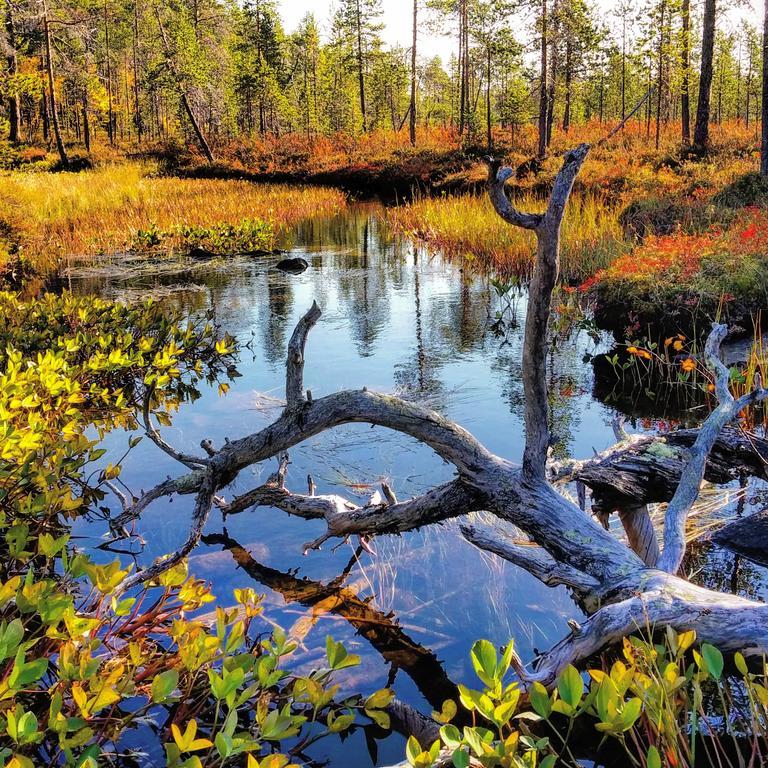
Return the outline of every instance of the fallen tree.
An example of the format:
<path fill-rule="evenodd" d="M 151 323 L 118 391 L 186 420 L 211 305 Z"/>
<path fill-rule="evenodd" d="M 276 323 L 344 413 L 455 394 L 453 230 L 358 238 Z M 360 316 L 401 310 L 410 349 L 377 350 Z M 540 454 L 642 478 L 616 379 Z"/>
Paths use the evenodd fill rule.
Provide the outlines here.
<path fill-rule="evenodd" d="M 570 587 L 590 616 L 529 668 L 518 663 L 518 673 L 524 682 L 537 680 L 551 687 L 565 665 L 578 664 L 623 637 L 637 631 L 668 626 L 680 631 L 695 630 L 698 638 L 726 650 L 741 650 L 746 656 L 768 654 L 768 605 L 694 586 L 679 573 L 685 552 L 685 522 L 708 470 L 708 459 L 714 447 L 723 442 L 723 431 L 743 409 L 766 398 L 768 390 L 760 389 L 734 400 L 728 388 L 729 373 L 717 356 L 727 328 L 715 324 L 706 346 L 706 361 L 712 372 L 719 404 L 678 456 L 679 474 L 666 514 L 660 553 L 646 548 L 641 557 L 552 484 L 596 469 L 594 462 L 559 467 L 548 464 L 550 437 L 547 415 L 546 343 L 552 292 L 558 276 L 560 226 L 573 183 L 590 148 L 585 143 L 567 153 L 544 213 L 518 212 L 503 189 L 513 172 L 491 160 L 489 191 L 495 209 L 509 224 L 531 230 L 537 238 L 536 266 L 529 293 L 523 353 L 526 442 L 521 466 L 490 452 L 461 426 L 422 406 L 364 388 L 331 394 L 317 399 L 303 387 L 304 351 L 309 333 L 321 315 L 314 303 L 295 329 L 288 349 L 285 408 L 275 422 L 259 431 L 216 448 L 203 440 L 204 456 L 188 456 L 177 451 L 161 438 L 145 408 L 146 434 L 190 471 L 165 482 L 125 507 L 112 524 L 117 535 L 150 504 L 175 493 L 196 495 L 191 532 L 181 549 L 133 574 L 116 589 L 118 594 L 159 575 L 185 557 L 198 544 L 207 519 L 216 505 L 227 515 L 264 505 L 304 518 L 325 520 L 327 532 L 304 547 L 307 552 L 319 548 L 325 540 L 358 535 L 365 545 L 372 536 L 403 532 L 484 509 L 499 521 L 498 525 L 464 524 L 461 529 L 468 540 L 524 568 L 545 583 Z M 388 486 L 362 506 L 339 495 L 316 496 L 311 478 L 305 494 L 286 489 L 287 450 L 333 427 L 356 422 L 394 430 L 418 440 L 455 468 L 456 478 L 415 498 L 400 502 Z M 245 468 L 277 458 L 279 470 L 264 484 L 226 502 L 220 494 Z M 510 524 L 527 536 L 525 543 L 508 528 Z M 625 441 L 622 451 L 632 450 L 633 441 Z"/>

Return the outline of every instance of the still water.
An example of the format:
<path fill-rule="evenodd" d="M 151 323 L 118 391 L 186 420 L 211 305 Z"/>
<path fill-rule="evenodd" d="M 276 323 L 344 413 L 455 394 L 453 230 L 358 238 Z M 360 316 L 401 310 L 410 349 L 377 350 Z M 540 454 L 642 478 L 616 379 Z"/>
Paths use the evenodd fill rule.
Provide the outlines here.
<path fill-rule="evenodd" d="M 178 448 L 197 453 L 204 437 L 216 444 L 260 429 L 278 415 L 283 394 L 285 348 L 295 323 L 315 299 L 324 312 L 307 345 L 305 383 L 316 397 L 341 389 L 366 387 L 424 402 L 462 424 L 491 450 L 515 461 L 522 453 L 521 327 L 499 338 L 492 330 L 499 299 L 487 280 L 412 244 L 389 237 L 372 204 L 358 204 L 339 217 L 306 223 L 292 234 L 291 254 L 305 257 L 311 266 L 302 275 L 286 275 L 274 269 L 275 259 L 235 257 L 225 263 L 176 272 L 93 267 L 72 276 L 71 290 L 129 300 L 154 293 L 194 314 L 211 311 L 220 326 L 238 339 L 242 348 L 237 377 L 226 396 L 207 388 L 198 401 L 183 406 L 163 436 Z M 233 605 L 232 589 L 249 586 L 265 594 L 265 615 L 302 641 L 295 663 L 310 669 L 322 658 L 326 634 L 340 640 L 363 660 L 343 681 L 347 689 L 366 693 L 391 684 L 398 697 L 428 712 L 450 697 L 457 682 L 475 683 L 467 653 L 473 641 L 482 636 L 501 646 L 512 637 L 525 660 L 567 632 L 566 621 L 581 615 L 563 588 L 549 589 L 521 570 L 485 555 L 464 541 L 454 523 L 375 541 L 376 557 L 357 549 L 355 541 L 302 556 L 303 544 L 322 534 L 323 524 L 290 518 L 278 510 L 262 508 L 222 520 L 216 512 L 208 523 L 205 540 L 190 559 L 190 572 L 211 582 L 221 605 Z M 319 493 L 341 493 L 361 502 L 385 480 L 402 500 L 452 477 L 452 468 L 408 437 L 356 424 L 313 438 L 292 451 L 287 487 L 302 492 L 311 473 Z M 582 458 L 613 443 L 611 408 L 593 398 L 593 372 L 584 354 L 608 347 L 582 335 L 558 346 L 550 356 L 551 416 L 558 450 Z M 188 534 L 192 499 L 156 503 L 144 513 L 139 528 L 148 543 L 138 559 L 142 564 L 178 548 Z M 375 762 L 359 732 L 342 744 L 331 738 L 317 745 L 312 756 L 336 766 L 387 764 L 403 759 L 403 740 L 396 735 L 378 743 Z M 182 469 L 146 439 L 124 462 L 122 477 L 132 490 L 146 489 Z M 727 581 L 735 563 L 732 554 L 712 552 L 702 556 L 701 572 Z M 276 468 L 274 461 L 243 473 L 229 497 L 262 483 Z M 751 567 L 735 576 L 738 591 L 764 594 L 764 573 Z M 75 530 L 82 548 L 98 544 L 104 531 L 92 522 Z M 127 434 L 108 435 L 105 445 L 116 458 L 126 449 Z M 161 757 L 150 748 L 149 766 Z"/>

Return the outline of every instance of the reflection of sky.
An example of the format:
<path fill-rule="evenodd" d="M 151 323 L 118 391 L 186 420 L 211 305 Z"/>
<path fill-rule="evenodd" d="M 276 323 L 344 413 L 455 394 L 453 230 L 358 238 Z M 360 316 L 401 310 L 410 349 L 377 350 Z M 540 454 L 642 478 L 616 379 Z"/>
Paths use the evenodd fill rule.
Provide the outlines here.
<path fill-rule="evenodd" d="M 245 344 L 238 367 L 241 374 L 225 398 L 208 389 L 195 404 L 183 407 L 163 436 L 177 447 L 193 453 L 204 437 L 217 445 L 261 428 L 277 415 L 272 398 L 283 396 L 285 346 L 295 323 L 316 298 L 324 315 L 311 335 L 306 352 L 305 385 L 318 397 L 346 387 L 398 392 L 425 401 L 465 426 L 492 451 L 515 460 L 522 453 L 521 328 L 504 346 L 487 330 L 496 305 L 483 279 L 473 279 L 435 256 L 386 242 L 364 209 L 329 224 L 306 226 L 300 234 L 305 244 L 298 248 L 312 263 L 302 276 L 283 276 L 261 260 L 235 260 L 229 269 L 196 278 L 197 288 L 173 296 L 193 311 L 213 307 L 219 324 Z M 364 554 L 348 580 L 382 612 L 393 612 L 407 636 L 436 652 L 454 682 L 473 680 L 467 653 L 473 640 L 484 636 L 501 645 L 513 636 L 522 658 L 531 658 L 534 648 L 546 648 L 566 630 L 566 620 L 579 614 L 564 590 L 546 588 L 526 573 L 484 555 L 462 540 L 453 524 L 376 541 L 377 558 Z M 452 477 L 452 468 L 409 438 L 364 425 L 353 425 L 313 438 L 292 451 L 287 487 L 303 492 L 310 472 L 320 492 L 342 492 L 362 501 L 370 490 L 349 487 L 388 481 L 402 499 Z M 248 549 L 258 563 L 284 572 L 299 567 L 301 576 L 328 582 L 341 571 L 353 552 L 347 544 L 302 557 L 302 545 L 321 534 L 323 524 L 294 519 L 274 510 L 262 509 L 227 519 L 227 534 Z M 591 399 L 591 370 L 582 360 L 587 341 L 564 346 L 552 360 L 554 434 L 573 456 L 584 457 L 613 443 L 608 409 Z M 364 658 L 360 670 L 352 670 L 351 688 L 370 690 L 387 684 L 387 670 L 380 656 L 340 617 L 325 614 L 309 624 L 300 663 L 312 666 L 329 632 Z M 187 535 L 192 499 L 159 502 L 145 512 L 139 528 L 147 540 L 144 562 L 178 547 Z M 234 587 L 252 586 L 263 592 L 220 546 L 200 547 L 190 560 L 194 575 L 210 580 L 223 605 L 231 604 Z M 135 492 L 181 471 L 174 462 L 145 440 L 125 463 L 122 478 Z M 307 628 L 306 609 L 267 590 L 267 616 L 288 628 Z M 244 471 L 234 490 L 241 493 L 266 479 L 276 467 L 271 463 Z M 411 680 L 400 672 L 394 681 L 398 696 L 419 706 L 424 702 Z M 84 288 L 117 294 L 137 286 L 128 281 L 118 285 L 88 281 Z M 109 436 L 107 444 L 119 456 L 128 438 L 124 434 Z M 210 534 L 222 531 L 221 518 L 215 513 L 206 529 Z M 397 743 L 381 750 L 394 761 L 402 755 Z M 79 534 L 101 534 L 81 525 Z M 155 287 L 143 279 L 141 291 Z M 351 743 L 364 749 L 361 738 Z"/>

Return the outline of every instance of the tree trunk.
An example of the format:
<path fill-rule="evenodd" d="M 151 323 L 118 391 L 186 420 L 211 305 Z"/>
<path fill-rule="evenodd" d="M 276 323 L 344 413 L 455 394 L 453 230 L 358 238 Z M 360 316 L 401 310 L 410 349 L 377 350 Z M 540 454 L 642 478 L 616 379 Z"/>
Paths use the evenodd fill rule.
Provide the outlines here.
<path fill-rule="evenodd" d="M 359 98 L 361 113 L 362 129 L 364 133 L 367 132 L 367 121 L 364 72 L 364 63 L 362 33 L 362 22 L 360 4 L 360 0 L 356 0 L 356 21 L 357 43 L 357 62 L 358 74 Z"/>
<path fill-rule="evenodd" d="M 111 145 L 115 143 L 115 122 L 114 117 L 113 94 L 110 42 L 110 33 L 107 0 L 104 0 L 103 12 L 105 39 L 105 58 L 106 78 L 108 102 L 108 137 Z"/>
<path fill-rule="evenodd" d="M 6 58 L 6 63 L 9 76 L 13 77 L 17 74 L 18 68 L 16 48 L 16 35 L 12 8 L 10 2 L 5 2 L 5 26 L 8 50 Z M 19 99 L 16 93 L 9 90 L 7 98 L 9 121 L 9 131 L 8 138 L 11 143 L 19 143 L 20 125 L 21 120 Z"/>
<path fill-rule="evenodd" d="M 553 0 L 552 11 L 553 18 L 552 21 L 550 72 L 547 101 L 546 145 L 548 150 L 551 143 L 552 133 L 554 122 L 554 115 L 556 91 L 556 84 L 558 73 L 559 62 L 558 49 L 559 27 L 559 4 L 558 0 Z"/>
<path fill-rule="evenodd" d="M 690 145 L 690 48 L 690 0 L 682 0 L 682 7 L 681 11 L 682 17 L 681 62 L 682 73 L 681 88 L 681 120 L 682 142 L 684 146 Z"/>
<path fill-rule="evenodd" d="M 705 0 L 705 6 L 702 39 L 701 67 L 699 85 L 699 93 L 693 142 L 696 149 L 700 152 L 707 151 L 709 140 L 710 101 L 713 71 L 716 13 L 716 0 Z"/>
<path fill-rule="evenodd" d="M 548 47 L 547 34 L 547 0 L 542 0 L 541 21 L 540 74 L 540 81 L 539 88 L 540 94 L 538 124 L 538 157 L 543 159 L 546 155 L 547 147 L 547 126 L 548 106 L 547 102 L 548 88 L 547 47 Z"/>
<path fill-rule="evenodd" d="M 655 134 L 655 149 L 658 150 L 660 145 L 661 111 L 662 99 L 663 77 L 663 60 L 664 38 L 664 28 L 666 8 L 666 0 L 662 0 L 660 7 L 660 27 L 658 49 L 657 95 Z"/>
<path fill-rule="evenodd" d="M 761 161 L 760 172 L 763 177 L 768 177 L 768 0 L 765 0 L 764 13 L 763 39 L 762 62 L 762 98 L 761 115 L 762 119 L 761 136 Z"/>
<path fill-rule="evenodd" d="M 48 14 L 48 9 L 46 0 L 42 0 L 43 29 L 49 97 L 50 113 L 50 120 L 53 128 L 57 149 L 62 167 L 69 167 L 69 160 L 63 140 L 59 121 L 55 91 L 55 82 L 52 55 L 52 49 L 50 28 Z"/>
<path fill-rule="evenodd" d="M 409 137 L 411 146 L 416 147 L 417 106 L 416 102 L 417 80 L 417 30 L 418 8 L 418 0 L 413 0 L 413 16 L 412 39 L 411 62 L 411 77 L 409 131 Z"/>
<path fill-rule="evenodd" d="M 485 91 L 486 103 L 486 140 L 488 151 L 491 151 L 493 147 L 492 132 L 491 88 L 491 74 L 492 70 L 491 51 L 490 41 L 486 47 L 486 87 Z"/>
<path fill-rule="evenodd" d="M 133 15 L 133 37 L 132 42 L 133 72 L 134 84 L 133 82 L 134 98 L 134 121 L 137 133 L 137 141 L 141 145 L 143 134 L 143 124 L 140 103 L 138 53 L 139 27 L 139 0 L 134 0 Z"/>
<path fill-rule="evenodd" d="M 572 96 L 571 92 L 572 86 L 572 59 L 571 42 L 570 38 L 566 42 L 565 78 L 564 110 L 563 117 L 563 132 L 568 134 L 571 118 L 571 102 Z"/>

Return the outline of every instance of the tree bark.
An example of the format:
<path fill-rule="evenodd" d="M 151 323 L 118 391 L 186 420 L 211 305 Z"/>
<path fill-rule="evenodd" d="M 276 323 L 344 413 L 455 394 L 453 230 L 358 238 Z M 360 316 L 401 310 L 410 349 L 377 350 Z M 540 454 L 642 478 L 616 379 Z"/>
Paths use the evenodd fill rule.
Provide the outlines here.
<path fill-rule="evenodd" d="M 411 146 L 416 147 L 417 106 L 416 100 L 417 92 L 417 31 L 418 9 L 418 0 L 413 0 L 413 18 L 412 39 L 411 62 L 410 106 L 409 127 L 409 137 Z"/>
<path fill-rule="evenodd" d="M 696 150 L 702 152 L 707 150 L 709 143 L 709 127 L 711 90 L 713 71 L 716 13 L 716 0 L 705 0 L 705 7 L 702 37 L 702 43 L 701 66 L 699 84 L 699 93 L 693 143 Z"/>
<path fill-rule="evenodd" d="M 690 133 L 690 12 L 690 0 L 682 0 L 681 14 L 682 18 L 681 61 L 682 76 L 681 83 L 681 122 L 682 142 L 684 146 L 690 145 L 691 138 Z"/>
<path fill-rule="evenodd" d="M 539 105 L 538 128 L 538 156 L 541 160 L 546 156 L 547 146 L 548 89 L 547 44 L 547 0 L 542 0 L 541 11 L 541 37 L 540 58 Z"/>

